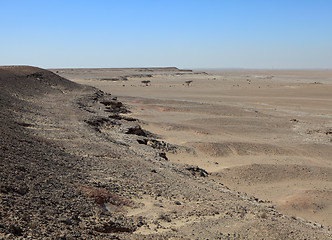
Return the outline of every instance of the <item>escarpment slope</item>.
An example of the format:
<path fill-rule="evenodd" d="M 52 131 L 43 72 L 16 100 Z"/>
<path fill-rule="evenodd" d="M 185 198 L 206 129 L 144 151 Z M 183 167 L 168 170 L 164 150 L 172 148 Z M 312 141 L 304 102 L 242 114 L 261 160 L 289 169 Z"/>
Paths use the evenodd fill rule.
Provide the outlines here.
<path fill-rule="evenodd" d="M 59 239 L 172 239 L 259 239 L 331 239 L 332 235 L 328 228 L 311 222 L 281 214 L 269 204 L 254 197 L 234 192 L 215 179 L 206 171 L 196 166 L 168 162 L 167 154 L 192 151 L 186 148 L 161 141 L 152 133 L 142 129 L 139 119 L 130 117 L 128 107 L 109 94 L 92 87 L 79 85 L 46 70 L 32 67 L 0 67 L 0 239 L 38 239 L 42 238 Z"/>

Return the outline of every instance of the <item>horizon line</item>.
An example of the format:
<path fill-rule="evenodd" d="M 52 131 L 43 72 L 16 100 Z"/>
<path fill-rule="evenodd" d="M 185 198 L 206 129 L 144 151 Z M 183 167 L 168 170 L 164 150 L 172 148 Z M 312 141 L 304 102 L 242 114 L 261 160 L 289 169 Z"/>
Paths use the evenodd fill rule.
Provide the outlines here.
<path fill-rule="evenodd" d="M 42 67 L 34 65 L 20 64 L 16 64 L 18 65 L 0 65 L 0 67 L 8 67 L 21 66 L 25 66 L 43 68 L 48 70 L 55 69 L 154 69 L 158 68 L 163 69 L 172 68 L 176 68 L 179 70 L 332 70 L 332 66 L 331 68 L 316 67 L 310 68 L 311 67 L 296 68 L 288 67 L 273 68 L 261 67 L 263 68 L 255 67 L 188 67 L 166 66 L 136 66 L 128 67 L 130 66 L 124 67 Z"/>

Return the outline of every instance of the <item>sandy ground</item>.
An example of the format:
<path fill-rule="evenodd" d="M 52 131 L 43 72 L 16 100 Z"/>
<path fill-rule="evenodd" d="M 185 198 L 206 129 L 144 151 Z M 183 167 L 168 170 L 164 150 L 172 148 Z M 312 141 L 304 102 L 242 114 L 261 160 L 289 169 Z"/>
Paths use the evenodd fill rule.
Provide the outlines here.
<path fill-rule="evenodd" d="M 166 155 L 170 161 L 196 165 L 212 173 L 210 177 L 237 191 L 249 194 L 272 203 L 282 213 L 318 222 L 332 227 L 332 70 L 322 70 L 299 71 L 271 70 L 220 70 L 180 71 L 176 69 L 58 69 L 53 71 L 62 76 L 79 83 L 94 86 L 106 92 L 111 92 L 130 108 L 132 116 L 141 120 L 143 128 L 158 135 L 160 139 L 172 144 L 186 146 L 190 150 Z"/>

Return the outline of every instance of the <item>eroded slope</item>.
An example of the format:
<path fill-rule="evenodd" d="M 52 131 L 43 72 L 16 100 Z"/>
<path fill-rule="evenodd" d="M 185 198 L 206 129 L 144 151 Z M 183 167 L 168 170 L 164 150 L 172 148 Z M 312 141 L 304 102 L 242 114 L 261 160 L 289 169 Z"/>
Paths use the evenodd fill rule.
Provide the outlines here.
<path fill-rule="evenodd" d="M 206 171 L 194 166 L 172 163 L 166 160 L 169 152 L 190 150 L 159 141 L 154 135 L 141 128 L 138 120 L 126 116 L 127 108 L 110 95 L 94 88 L 78 85 L 42 69 L 27 67 L 0 68 L 1 127 L 0 172 L 1 181 L 0 202 L 0 236 L 5 239 L 14 239 L 20 236 L 31 239 L 40 238 L 68 239 L 81 238 L 107 239 L 112 238 L 125 239 L 168 238 L 229 239 L 267 238 L 290 239 L 308 238 L 331 239 L 331 234 L 327 228 L 278 213 L 273 207 L 255 198 L 230 191 L 226 186 L 210 177 Z"/>

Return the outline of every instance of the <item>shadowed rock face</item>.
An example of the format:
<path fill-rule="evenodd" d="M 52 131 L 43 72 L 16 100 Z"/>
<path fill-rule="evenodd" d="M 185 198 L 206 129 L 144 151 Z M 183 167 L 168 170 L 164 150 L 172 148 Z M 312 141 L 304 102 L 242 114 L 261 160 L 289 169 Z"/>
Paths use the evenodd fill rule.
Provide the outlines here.
<path fill-rule="evenodd" d="M 282 215 L 269 206 L 259 203 L 257 199 L 232 192 L 226 187 L 210 178 L 210 174 L 203 169 L 194 166 L 177 164 L 167 161 L 166 152 L 171 151 L 175 154 L 174 147 L 156 139 L 141 128 L 136 120 L 119 114 L 129 112 L 125 105 L 119 102 L 110 95 L 93 88 L 76 84 L 43 69 L 31 67 L 0 67 L 0 229 L 0 239 L 16 239 L 20 237 L 34 239 L 166 239 L 170 238 L 227 239 L 248 239 L 267 238 L 292 239 L 308 238 L 331 239 L 331 234 L 326 228 L 317 226 Z"/>

